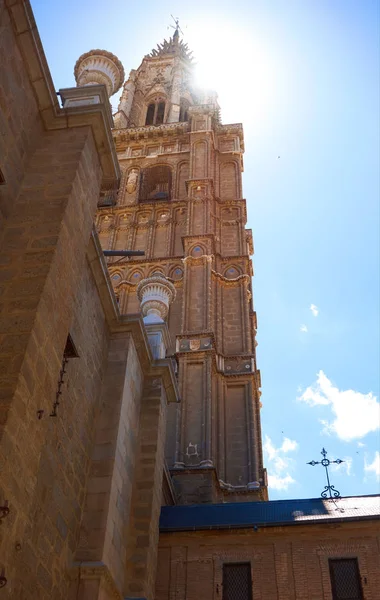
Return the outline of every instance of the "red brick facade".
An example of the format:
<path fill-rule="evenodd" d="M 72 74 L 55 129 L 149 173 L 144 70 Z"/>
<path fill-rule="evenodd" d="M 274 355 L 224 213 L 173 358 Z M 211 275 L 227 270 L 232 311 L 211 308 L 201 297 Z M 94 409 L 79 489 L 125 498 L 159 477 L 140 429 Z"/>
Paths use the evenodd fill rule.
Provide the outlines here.
<path fill-rule="evenodd" d="M 251 529 L 228 531 L 205 531 L 161 534 L 156 587 L 156 600 L 223 600 L 223 563 L 249 563 L 251 568 L 253 600 L 333 600 L 328 560 L 334 558 L 357 558 L 364 600 L 376 600 L 380 584 L 379 554 L 380 544 L 380 534 L 378 520 L 339 524 L 278 527 L 264 527 L 255 532 Z"/>

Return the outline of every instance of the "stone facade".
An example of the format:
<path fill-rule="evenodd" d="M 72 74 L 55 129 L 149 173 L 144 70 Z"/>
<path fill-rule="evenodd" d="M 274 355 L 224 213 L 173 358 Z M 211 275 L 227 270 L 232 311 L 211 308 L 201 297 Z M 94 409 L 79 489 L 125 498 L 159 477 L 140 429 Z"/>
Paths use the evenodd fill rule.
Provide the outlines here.
<path fill-rule="evenodd" d="M 0 597 L 15 600 L 181 600 L 221 598 L 220 577 L 222 561 L 253 561 L 256 598 L 330 598 L 324 564 L 324 538 L 346 553 L 355 550 L 367 571 L 366 600 L 375 599 L 377 580 L 373 564 L 376 551 L 373 533 L 364 522 L 333 529 L 277 528 L 256 533 L 249 531 L 160 534 L 159 523 L 163 505 L 184 509 L 191 504 L 267 500 L 266 475 L 262 459 L 260 420 L 260 377 L 255 354 L 257 324 L 252 299 L 252 234 L 246 228 L 246 206 L 241 187 L 243 132 L 240 124 L 221 125 L 215 94 L 193 89 L 191 53 L 177 34 L 150 53 L 123 85 L 119 109 L 113 121 L 108 96 L 120 86 L 125 73 L 119 60 L 107 51 L 89 51 L 78 60 L 76 74 L 80 87 L 60 90 L 60 107 L 28 0 L 3 0 L 0 7 L 0 356 Z M 104 250 L 144 250 L 145 256 L 124 260 L 103 257 Z"/>
<path fill-rule="evenodd" d="M 8 1 L 0 6 L 1 70 L 1 138 L 0 235 L 1 258 L 0 271 L 0 506 L 6 506 L 0 526 L 0 584 L 3 598 L 38 600 L 78 598 L 125 598 L 134 589 L 151 598 L 154 588 L 158 530 L 164 474 L 164 443 L 167 403 L 179 400 L 172 359 L 154 358 L 142 318 L 121 316 L 93 224 L 101 190 L 119 186 L 120 171 L 111 135 L 112 118 L 104 86 L 83 87 L 82 100 L 60 109 L 28 1 Z M 165 482 L 165 497 L 170 501 L 171 487 Z M 62 98 L 73 97 L 74 91 L 62 90 Z M 92 104 L 94 88 L 98 101 Z"/>
<path fill-rule="evenodd" d="M 255 351 L 256 321 L 252 298 L 251 279 L 253 272 L 250 256 L 253 251 L 251 230 L 246 230 L 246 203 L 242 195 L 242 179 L 244 143 L 242 125 L 221 125 L 215 94 L 207 97 L 192 86 L 192 64 L 187 51 L 175 34 L 171 40 L 146 57 L 124 85 L 113 134 L 122 176 L 116 203 L 100 206 L 96 221 L 99 236 L 104 250 L 144 250 L 146 255 L 123 262 L 111 258 L 108 266 L 122 313 L 135 313 L 138 309 L 137 289 L 140 281 L 155 272 L 161 273 L 172 280 L 177 293 L 169 314 L 168 324 L 173 342 L 170 352 L 176 355 L 181 404 L 169 408 L 166 455 L 179 503 L 227 501 L 267 498 L 266 475 L 263 467 L 260 425 L 260 373 L 257 368 Z M 161 104 L 162 124 L 147 124 L 157 117 Z"/>

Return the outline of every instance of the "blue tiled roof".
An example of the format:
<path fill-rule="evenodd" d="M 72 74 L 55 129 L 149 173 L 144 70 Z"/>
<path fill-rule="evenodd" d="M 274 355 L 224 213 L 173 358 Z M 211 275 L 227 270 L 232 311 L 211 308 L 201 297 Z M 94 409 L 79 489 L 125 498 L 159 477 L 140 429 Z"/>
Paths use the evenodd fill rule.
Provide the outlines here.
<path fill-rule="evenodd" d="M 170 506 L 165 506 L 161 508 L 160 527 L 160 532 L 218 529 L 227 529 L 260 526 L 277 526 L 353 520 L 362 519 L 380 519 L 380 495 L 346 497 L 333 501 L 320 498 L 284 500 L 261 502 L 255 502 Z"/>

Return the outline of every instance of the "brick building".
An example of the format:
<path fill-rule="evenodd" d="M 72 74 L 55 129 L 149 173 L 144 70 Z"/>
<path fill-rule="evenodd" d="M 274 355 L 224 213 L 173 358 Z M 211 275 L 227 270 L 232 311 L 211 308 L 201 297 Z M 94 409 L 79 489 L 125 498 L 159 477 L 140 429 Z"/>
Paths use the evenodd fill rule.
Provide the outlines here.
<path fill-rule="evenodd" d="M 319 500 L 268 502 L 266 474 L 262 458 L 260 419 L 260 378 L 255 355 L 256 316 L 252 301 L 252 234 L 245 229 L 246 207 L 241 184 L 244 144 L 242 125 L 222 125 L 216 95 L 193 88 L 191 54 L 177 33 L 144 58 L 138 70 L 132 70 L 127 81 L 120 61 L 109 52 L 95 49 L 81 56 L 74 69 L 78 87 L 60 90 L 62 107 L 58 101 L 28 0 L 3 0 L 0 5 L 0 176 L 0 517 L 0 595 L 14 599 L 86 600 L 91 599 L 204 600 L 374 598 L 379 588 L 379 497 L 348 498 L 334 502 Z M 121 88 L 119 110 L 112 118 L 108 97 Z M 145 252 L 127 259 L 108 255 L 125 250 Z"/>

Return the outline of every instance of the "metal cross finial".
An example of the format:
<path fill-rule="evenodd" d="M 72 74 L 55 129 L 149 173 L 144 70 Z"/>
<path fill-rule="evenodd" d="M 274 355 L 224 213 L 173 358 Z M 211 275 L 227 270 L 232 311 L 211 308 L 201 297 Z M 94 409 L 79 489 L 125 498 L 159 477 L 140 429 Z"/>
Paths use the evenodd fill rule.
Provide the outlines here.
<path fill-rule="evenodd" d="M 324 487 L 324 489 L 321 494 L 322 497 L 327 499 L 328 493 L 331 499 L 340 497 L 340 492 L 334 488 L 334 486 L 330 484 L 329 474 L 328 469 L 329 465 L 333 463 L 340 464 L 345 461 L 339 459 L 335 459 L 337 460 L 331 461 L 326 458 L 327 452 L 323 447 L 321 453 L 323 455 L 323 459 L 320 461 L 315 461 L 313 460 L 307 463 L 308 464 L 314 466 L 320 464 L 325 467 L 327 480 L 328 485 Z"/>
<path fill-rule="evenodd" d="M 171 16 L 175 24 L 175 26 L 171 25 L 169 26 L 174 29 L 175 29 L 175 31 L 174 35 L 178 37 L 180 31 L 183 36 L 183 33 L 180 27 L 179 22 L 179 18 L 172 15 Z"/>

